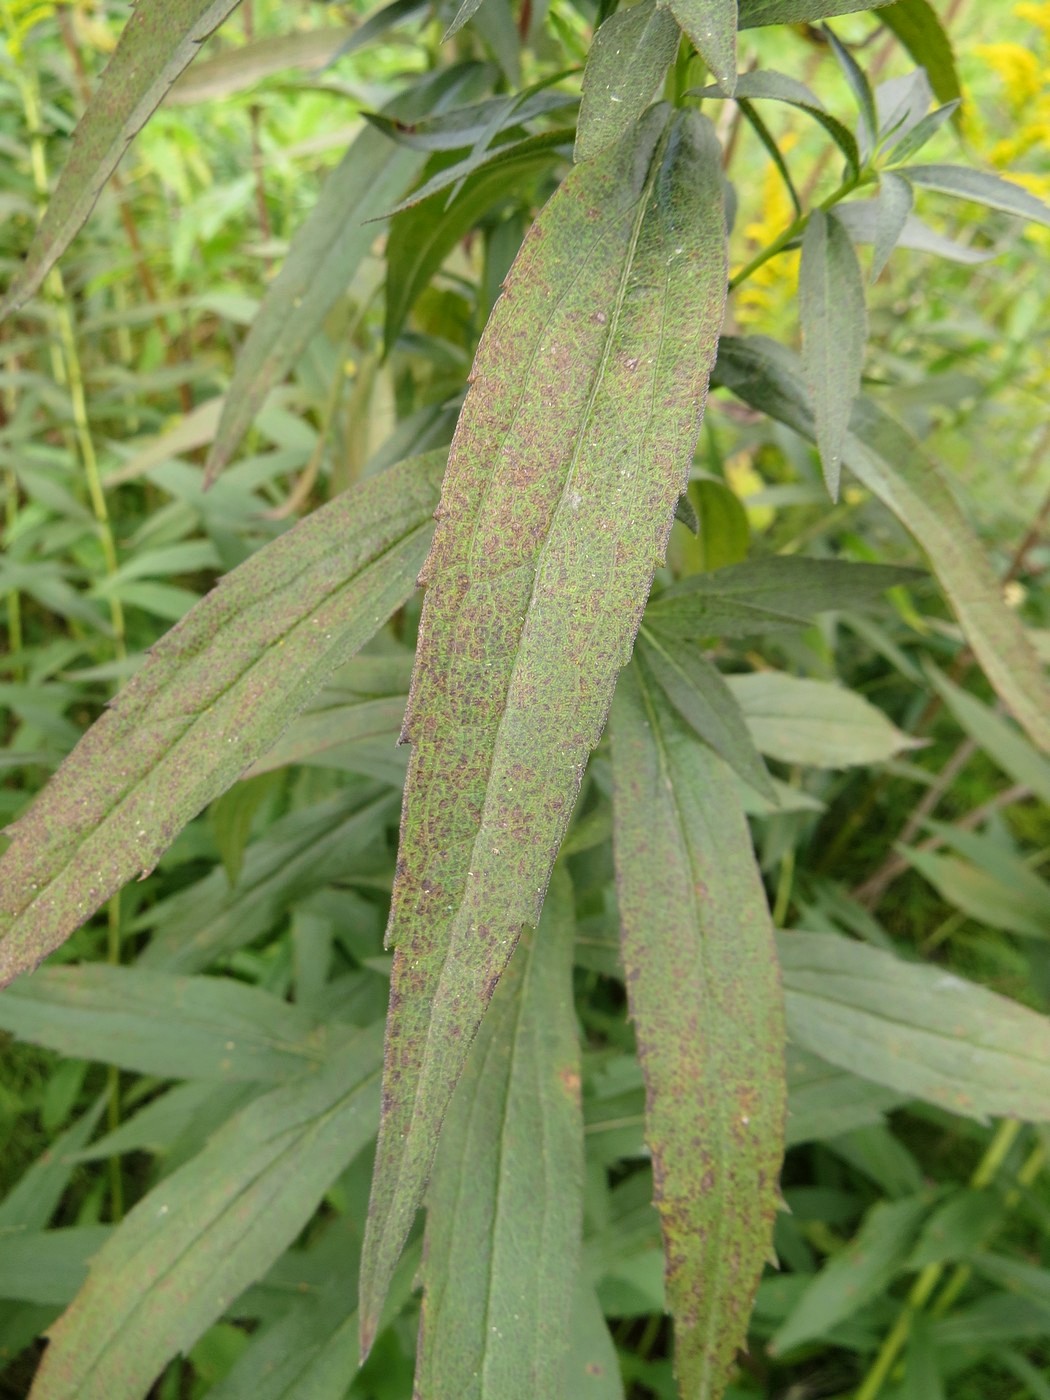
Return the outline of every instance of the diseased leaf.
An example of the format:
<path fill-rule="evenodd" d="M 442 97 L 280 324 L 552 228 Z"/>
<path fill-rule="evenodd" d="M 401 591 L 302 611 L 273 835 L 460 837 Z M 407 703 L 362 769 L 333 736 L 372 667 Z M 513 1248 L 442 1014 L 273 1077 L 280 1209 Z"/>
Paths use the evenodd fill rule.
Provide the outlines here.
<path fill-rule="evenodd" d="M 774 24 L 809 22 L 866 9 L 877 9 L 891 0 L 739 0 L 739 29 Z"/>
<path fill-rule="evenodd" d="M 31 1392 L 32 1400 L 102 1400 L 145 1393 L 170 1357 L 185 1353 L 250 1283 L 259 1278 L 301 1230 L 331 1182 L 372 1136 L 378 1103 L 380 1038 L 379 1026 L 361 1032 L 320 1071 L 262 1096 L 228 1122 L 199 1155 L 161 1182 L 133 1208 L 92 1262 L 88 1281 L 64 1316 L 49 1331 L 50 1342 Z"/>
<path fill-rule="evenodd" d="M 937 99 L 942 103 L 949 103 L 963 97 L 950 40 L 932 4 L 927 0 L 897 0 L 882 10 L 879 18 L 890 30 L 918 65 L 924 69 Z"/>
<path fill-rule="evenodd" d="M 424 1286 L 415 1387 L 420 1396 L 459 1396 L 464 1400 L 527 1400 L 561 1393 L 579 1263 L 583 1196 L 583 1126 L 580 1105 L 580 1067 L 572 992 L 574 917 L 571 887 L 567 875 L 555 873 L 538 930 L 522 939 L 477 1036 L 446 1116 L 427 1197 Z"/>
<path fill-rule="evenodd" d="M 327 1050 L 325 1033 L 307 1013 L 261 990 L 227 978 L 187 978 L 126 967 L 89 964 L 78 967 L 44 968 L 0 994 L 0 1027 L 26 1041 L 47 1046 L 62 1055 L 100 1061 L 141 1073 L 169 1078 L 279 1081 L 300 1075 L 323 1059 Z"/>
<path fill-rule="evenodd" d="M 187 67 L 208 35 L 234 10 L 239 0 L 139 0 L 122 32 L 117 47 L 74 134 L 67 161 L 24 263 L 0 305 L 0 319 L 29 299 L 87 219 L 100 194 L 131 141 L 157 107 L 179 74 Z"/>
<path fill-rule="evenodd" d="M 584 70 L 582 98 L 574 152 L 576 162 L 591 159 L 621 139 L 649 105 L 676 53 L 681 31 L 669 10 L 651 0 L 643 0 L 640 4 L 613 13 L 599 27 L 589 50 Z"/>
<path fill-rule="evenodd" d="M 829 933 L 812 934 L 794 930 L 778 935 L 790 1038 L 798 1045 L 865 1078 L 979 1120 L 992 1115 L 1039 1121 L 1050 1120 L 1050 1019 L 939 968 L 904 961 L 878 949 Z"/>
<path fill-rule="evenodd" d="M 393 144 L 370 125 L 362 131 L 328 179 L 314 208 L 296 234 L 276 279 L 270 287 L 240 351 L 206 464 L 206 481 L 212 482 L 227 463 L 270 392 L 297 360 L 334 303 L 345 291 L 355 270 L 380 232 L 373 220 L 383 217 L 420 171 L 425 159 L 423 153 Z M 406 122 L 452 105 L 456 99 L 471 94 L 479 74 L 479 65 L 466 65 L 438 71 L 390 103 L 383 112 Z"/>
<path fill-rule="evenodd" d="M 997 175 L 965 167 L 947 164 L 907 165 L 907 178 L 915 185 L 961 199 L 965 199 L 1028 221 L 1050 227 L 1050 205 L 1032 195 L 1022 187 Z"/>
<path fill-rule="evenodd" d="M 428 585 L 405 735 L 413 746 L 388 938 L 394 949 L 383 1118 L 364 1254 L 362 1308 L 366 1343 L 394 1261 L 411 1224 L 431 1164 L 437 1130 L 483 1011 L 525 923 L 534 924 L 589 753 L 600 735 L 618 670 L 628 657 L 657 560 L 662 556 L 694 447 L 723 309 L 727 274 L 718 144 L 707 120 L 660 106 L 648 113 L 623 143 L 572 170 L 528 234 L 481 341 L 444 484 L 437 535 L 422 578 Z"/>
<path fill-rule="evenodd" d="M 799 678 L 782 672 L 764 671 L 750 674 L 726 676 L 727 687 L 741 709 L 755 745 L 762 753 L 789 763 L 812 764 L 821 767 L 838 767 L 886 761 L 913 743 L 876 708 L 858 694 L 832 683 Z"/>
<path fill-rule="evenodd" d="M 650 603 L 646 611 L 646 625 L 675 640 L 711 637 L 744 637 L 789 628 L 806 627 L 820 611 L 852 609 L 876 598 L 885 589 L 921 579 L 920 571 L 838 560 L 811 559 L 798 556 L 769 556 L 689 577 L 671 586 Z"/>
<path fill-rule="evenodd" d="M 849 236 L 835 215 L 816 209 L 810 214 L 803 239 L 799 281 L 799 313 L 802 336 L 802 364 L 814 411 L 817 443 L 828 491 L 834 501 L 838 498 L 843 449 L 853 404 L 860 387 L 867 328 L 862 273 Z"/>
<path fill-rule="evenodd" d="M 614 845 L 626 986 L 646 1083 L 646 1136 L 653 1158 L 654 1197 L 664 1236 L 667 1296 L 676 1327 L 676 1370 L 684 1394 L 719 1396 L 746 1332 L 752 1301 L 771 1244 L 786 1108 L 782 998 L 771 921 L 746 822 L 727 771 L 721 761 L 691 737 L 636 664 L 620 678 L 613 710 Z"/>
<path fill-rule="evenodd" d="M 149 871 L 183 826 L 264 752 L 335 668 L 364 643 L 411 592 L 426 547 L 444 452 L 435 452 L 364 482 L 306 519 L 233 571 L 155 646 L 148 661 L 76 747 L 26 814 L 12 828 L 13 841 L 0 863 L 0 986 L 37 964 L 132 876 Z"/>
<path fill-rule="evenodd" d="M 811 1283 L 769 1343 L 770 1350 L 778 1356 L 812 1339 L 824 1336 L 887 1288 L 904 1265 L 929 1203 L 923 1196 L 892 1202 L 879 1202 L 868 1213 L 857 1237 L 830 1260 Z"/>
<path fill-rule="evenodd" d="M 646 670 L 687 725 L 741 777 L 776 805 L 776 790 L 750 735 L 741 710 L 720 672 L 697 651 L 681 647 L 670 650 L 661 645 L 658 637 L 646 632 L 643 625 L 639 646 Z"/>
<path fill-rule="evenodd" d="M 737 80 L 737 0 L 667 0 L 676 20 L 693 44 L 711 72 L 724 95 L 732 96 Z"/>
<path fill-rule="evenodd" d="M 852 471 L 901 521 L 926 552 L 970 644 L 988 678 L 1037 746 L 1050 751 L 1050 688 L 1021 622 L 1003 601 L 1000 586 L 979 543 L 945 482 L 905 429 L 868 399 L 860 398 L 855 407 L 846 444 L 846 460 Z M 722 337 L 714 378 L 747 402 L 812 440 L 814 431 L 796 356 L 766 337 Z"/>

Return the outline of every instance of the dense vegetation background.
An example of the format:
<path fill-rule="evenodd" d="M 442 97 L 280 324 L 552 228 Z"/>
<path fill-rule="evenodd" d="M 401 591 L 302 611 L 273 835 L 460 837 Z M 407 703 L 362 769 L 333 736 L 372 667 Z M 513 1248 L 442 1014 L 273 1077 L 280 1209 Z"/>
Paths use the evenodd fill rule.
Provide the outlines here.
<path fill-rule="evenodd" d="M 366 5 L 245 0 L 172 88 L 40 294 L 0 326 L 0 491 L 3 501 L 0 817 L 16 820 L 157 640 L 224 576 L 317 507 L 412 455 L 446 452 L 480 335 L 529 224 L 570 168 L 582 67 L 608 4 L 490 0 L 448 41 L 449 13 L 404 0 L 371 17 Z M 774 1248 L 727 1397 L 987 1400 L 1050 1397 L 1050 1058 L 1044 1021 L 1018 1022 L 1007 1047 L 981 999 L 937 1022 L 938 974 L 955 974 L 1043 1015 L 1050 1012 L 1050 769 L 984 676 L 916 541 L 864 484 L 847 474 L 832 504 L 813 445 L 794 427 L 719 388 L 709 402 L 688 493 L 655 588 L 775 556 L 901 567 L 864 588 L 843 582 L 785 622 L 779 574 L 743 576 L 760 620 L 745 627 L 715 585 L 712 622 L 700 630 L 747 722 L 717 721 L 716 745 L 753 783 L 740 785 L 775 926 L 889 957 L 823 968 L 836 982 L 807 983 L 821 953 L 782 934 L 788 993 L 788 1146 Z M 50 958 L 99 971 L 70 984 L 37 973 L 0 997 L 0 1396 L 27 1396 L 50 1326 L 81 1290 L 89 1263 L 140 1201 L 198 1222 L 185 1239 L 129 1234 L 104 1302 L 86 1317 L 117 1357 L 150 1351 L 140 1395 L 177 1396 L 408 1397 L 416 1364 L 418 1239 L 408 1245 L 372 1355 L 357 1373 L 356 1281 L 378 1103 L 369 1101 L 354 1149 L 325 1140 L 327 1104 L 296 1076 L 323 1080 L 357 1032 L 379 1045 L 391 963 L 383 947 L 406 757 L 396 748 L 421 610 L 415 595 L 334 678 L 272 752 L 176 835 L 148 879 L 131 882 Z M 1050 653 L 1049 229 L 931 191 L 867 296 L 866 390 L 938 464 L 1043 662 Z M 639 1067 L 618 957 L 608 741 L 595 752 L 547 912 L 576 925 L 573 981 L 584 1125 L 583 1264 L 572 1313 L 565 1396 L 674 1397 L 676 1389 Z M 111 0 L 0 0 L 0 273 L 14 277 L 129 7 Z M 735 193 L 726 332 L 798 346 L 798 243 L 768 257 L 796 218 L 839 188 L 843 149 L 811 112 L 758 95 L 750 104 L 706 100 Z M 1050 198 L 1050 4 L 993 5 L 937 3 L 955 51 L 925 54 L 936 98 L 963 97 L 915 159 L 999 170 L 1040 198 Z M 281 361 L 239 424 L 220 417 L 246 334 L 350 142 L 366 143 L 328 222 L 387 215 L 418 180 L 435 192 L 365 231 L 348 266 L 321 263 L 325 305 L 289 362 Z M 856 79 L 817 27 L 784 24 L 741 32 L 738 71 L 776 69 L 806 84 L 849 131 L 864 127 Z M 916 57 L 875 11 L 834 18 L 832 33 L 874 85 L 914 73 Z M 514 960 L 514 995 L 546 1025 L 559 970 L 522 956 Z M 684 45 L 666 78 L 672 101 L 710 80 Z M 464 69 L 424 105 L 386 108 L 413 79 L 451 71 Z M 494 1063 L 513 1040 L 499 1001 L 478 1043 Z M 240 1287 L 193 1310 L 209 1279 L 236 1255 Z M 467 1258 L 476 1226 L 430 1239 L 431 1257 Z M 477 1158 L 469 1153 L 438 1177 L 472 1191 Z M 156 1316 L 138 1306 L 168 1272 L 171 1292 Z M 223 1180 L 244 1215 L 209 1216 Z M 305 289 L 280 312 L 294 343 Z M 319 1117 L 306 1133 L 295 1117 L 313 1092 Z M 146 975 L 119 986 L 104 975 L 135 963 Z M 53 1378 L 43 1396 L 97 1392 Z M 208 456 L 232 463 L 204 490 Z M 452 1106 L 468 1147 L 472 1110 Z M 489 1377 L 488 1400 L 518 1395 Z M 659 672 L 658 627 L 644 663 Z"/>

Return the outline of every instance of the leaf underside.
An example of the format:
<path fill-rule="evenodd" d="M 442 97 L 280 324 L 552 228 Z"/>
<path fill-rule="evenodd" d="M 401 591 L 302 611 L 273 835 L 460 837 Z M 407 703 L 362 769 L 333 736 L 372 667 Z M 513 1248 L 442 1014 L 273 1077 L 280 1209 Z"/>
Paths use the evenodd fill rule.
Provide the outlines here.
<path fill-rule="evenodd" d="M 707 120 L 658 106 L 622 142 L 571 172 L 529 232 L 483 337 L 445 479 L 435 541 L 422 578 L 428 586 L 404 738 L 413 742 L 388 938 L 394 949 L 382 1120 L 362 1271 L 362 1334 L 367 1348 L 390 1273 L 423 1193 L 441 1121 L 474 1034 L 524 923 L 534 924 L 590 751 L 600 736 L 618 671 L 628 658 L 657 561 L 661 559 L 693 450 L 724 305 L 726 254 L 717 141 Z"/>
<path fill-rule="evenodd" d="M 690 735 L 654 686 L 646 663 L 637 661 L 621 678 L 613 708 L 614 842 L 626 987 L 647 1089 L 646 1138 L 652 1152 L 655 1202 L 664 1234 L 667 1294 L 676 1329 L 676 1370 L 685 1396 L 720 1396 L 737 1348 L 744 1342 L 755 1290 L 770 1249 L 785 1125 L 784 1014 L 772 924 L 735 785 L 722 761 Z"/>
<path fill-rule="evenodd" d="M 36 965 L 131 877 L 149 871 L 185 824 L 261 757 L 337 666 L 349 658 L 411 593 L 425 552 L 444 454 L 441 450 L 407 462 L 349 491 L 261 550 L 228 576 L 156 645 L 145 665 L 74 749 L 29 811 L 10 830 L 13 840 L 0 862 L 0 986 Z"/>

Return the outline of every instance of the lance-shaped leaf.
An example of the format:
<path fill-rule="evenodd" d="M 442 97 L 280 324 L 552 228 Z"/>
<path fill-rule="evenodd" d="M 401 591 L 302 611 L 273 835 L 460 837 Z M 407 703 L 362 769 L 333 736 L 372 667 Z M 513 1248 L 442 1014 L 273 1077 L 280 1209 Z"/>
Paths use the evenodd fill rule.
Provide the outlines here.
<path fill-rule="evenodd" d="M 855 692 L 833 683 L 802 678 L 774 670 L 726 677 L 727 689 L 740 707 L 754 742 L 761 752 L 786 762 L 831 767 L 883 762 L 914 743 L 888 720 L 883 712 Z"/>
<path fill-rule="evenodd" d="M 676 52 L 681 31 L 669 11 L 650 0 L 610 15 L 597 30 L 586 61 L 574 154 L 575 161 L 588 160 L 619 141 L 650 104 Z"/>
<path fill-rule="evenodd" d="M 728 96 L 732 95 L 737 79 L 737 0 L 667 0 L 676 19 L 710 70 L 722 92 Z"/>
<path fill-rule="evenodd" d="M 733 94 L 739 101 L 765 99 L 787 103 L 807 113 L 824 128 L 837 144 L 848 162 L 851 172 L 858 173 L 861 165 L 856 141 L 851 131 L 827 111 L 819 100 L 806 85 L 791 77 L 771 69 L 762 69 L 738 75 Z M 696 90 L 696 95 L 707 97 L 723 96 L 715 86 Z"/>
<path fill-rule="evenodd" d="M 130 878 L 151 868 L 184 825 L 264 753 L 337 666 L 349 658 L 410 594 L 427 544 L 444 452 L 409 461 L 356 487 L 303 521 L 231 573 L 156 645 L 147 663 L 74 749 L 26 815 L 12 827 L 13 843 L 0 861 L 0 986 L 38 963 Z"/>
<path fill-rule="evenodd" d="M 793 1042 L 863 1077 L 970 1117 L 1011 1116 L 1031 1121 L 1050 1121 L 1050 1019 L 938 967 L 907 962 L 879 949 L 829 933 L 812 934 L 794 930 L 779 935 L 778 946 L 783 969 L 789 1033 Z"/>
<path fill-rule="evenodd" d="M 139 0 L 126 24 L 115 51 L 102 76 L 99 88 L 74 132 L 69 158 L 23 265 L 0 306 L 0 318 L 25 302 L 35 291 L 86 220 L 130 142 L 158 106 L 177 77 L 191 61 L 203 42 L 235 8 L 239 0 Z"/>
<path fill-rule="evenodd" d="M 915 185 L 954 197 L 973 201 L 986 207 L 1050 227 L 1050 205 L 1032 195 L 1021 186 L 997 175 L 961 166 L 945 164 L 907 166 L 907 178 Z"/>
<path fill-rule="evenodd" d="M 881 174 L 879 195 L 875 202 L 874 246 L 870 274 L 871 282 L 876 281 L 905 231 L 912 208 L 914 195 L 912 187 L 904 177 L 891 171 L 885 171 Z M 847 223 L 847 230 L 853 235 Z"/>
<path fill-rule="evenodd" d="M 891 0 L 739 0 L 739 29 L 776 24 L 809 22 L 866 9 L 877 9 Z"/>
<path fill-rule="evenodd" d="M 846 443 L 846 461 L 857 478 L 895 514 L 924 549 L 987 677 L 1037 745 L 1050 751 L 1050 691 L 1038 659 L 1017 616 L 1004 603 L 999 584 L 978 541 L 944 480 L 905 429 L 868 398 L 857 399 Z M 722 338 L 715 378 L 745 401 L 812 440 L 814 436 L 813 422 L 797 358 L 785 347 L 765 337 Z"/>
<path fill-rule="evenodd" d="M 137 1204 L 93 1260 L 87 1284 L 49 1334 L 50 1341 L 31 1393 L 32 1400 L 101 1400 L 144 1395 L 169 1358 L 187 1350 L 248 1286 L 259 1278 L 298 1235 L 333 1180 L 367 1143 L 374 1129 L 379 1087 L 379 1035 L 377 1026 L 361 1032 L 319 1072 L 261 1096 L 227 1123 L 198 1156 L 169 1176 Z"/>
<path fill-rule="evenodd" d="M 637 661 L 621 678 L 613 708 L 614 844 L 626 987 L 646 1084 L 646 1136 L 653 1158 L 654 1197 L 664 1236 L 667 1296 L 676 1325 L 676 1369 L 684 1395 L 719 1396 L 746 1330 L 755 1291 L 770 1248 L 786 1114 L 783 1007 L 772 925 L 743 810 L 728 771 L 719 759 L 691 736 L 652 683 L 646 661 Z"/>
<path fill-rule="evenodd" d="M 949 103 L 962 98 L 962 91 L 949 38 L 932 4 L 927 0 L 897 0 L 892 4 L 888 5 L 879 17 L 913 58 L 925 71 L 933 91 L 940 102 Z"/>
<path fill-rule="evenodd" d="M 834 501 L 838 496 L 843 447 L 853 404 L 860 387 L 866 332 L 866 312 L 861 270 L 850 237 L 835 215 L 816 209 L 810 215 L 803 239 L 799 281 L 799 312 L 803 346 L 802 363 L 814 410 L 817 443 L 827 487 Z"/>
<path fill-rule="evenodd" d="M 567 875 L 555 875 L 538 930 L 523 938 L 480 1029 L 446 1118 L 427 1198 L 424 1291 L 415 1391 L 422 1396 L 456 1396 L 466 1400 L 524 1400 L 561 1394 L 580 1255 L 583 1178 L 583 1125 L 580 1104 L 580 1067 L 572 992 L 574 926 L 572 892 Z"/>
<path fill-rule="evenodd" d="M 419 172 L 425 161 L 424 153 L 396 144 L 370 125 L 362 131 L 328 179 L 314 209 L 296 234 L 287 256 L 253 323 L 238 358 L 206 465 L 206 480 L 213 481 L 229 460 L 270 392 L 296 361 L 337 299 L 344 294 L 355 270 L 378 236 L 375 220 L 386 214 Z M 449 106 L 457 96 L 470 96 L 477 82 L 479 65 L 441 70 L 383 108 L 390 117 L 408 122 Z"/>
<path fill-rule="evenodd" d="M 395 948 L 387 1045 L 384 1110 L 363 1263 L 363 1335 L 369 1341 L 387 1280 L 421 1197 L 444 1113 L 474 1033 L 524 923 L 534 924 L 590 751 L 600 736 L 617 673 L 627 658 L 692 456 L 724 304 L 726 257 L 718 144 L 710 124 L 696 114 L 653 108 L 621 144 L 573 170 L 529 231 L 482 339 L 446 475 L 435 542 L 422 579 L 429 585 L 404 736 L 413 743 L 388 939 Z"/>

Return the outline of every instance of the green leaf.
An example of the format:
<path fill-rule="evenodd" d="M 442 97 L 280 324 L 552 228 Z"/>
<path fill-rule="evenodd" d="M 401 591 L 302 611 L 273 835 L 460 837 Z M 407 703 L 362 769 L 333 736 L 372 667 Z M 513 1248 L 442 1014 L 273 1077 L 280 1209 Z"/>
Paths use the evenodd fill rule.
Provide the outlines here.
<path fill-rule="evenodd" d="M 166 96 L 166 106 L 179 106 L 228 98 L 253 86 L 262 79 L 292 68 L 300 68 L 310 72 L 320 71 L 345 50 L 346 42 L 356 32 L 343 26 L 324 25 L 310 30 L 292 30 L 283 34 L 271 35 L 227 49 L 216 56 L 198 61 L 190 71 L 176 81 Z"/>
<path fill-rule="evenodd" d="M 978 265 L 997 256 L 997 249 L 977 248 L 957 242 L 937 232 L 910 212 L 905 218 L 896 239 L 896 246 L 929 253 L 961 264 Z M 881 235 L 884 245 L 897 216 L 893 211 L 885 209 L 881 192 L 877 198 L 845 202 L 837 206 L 836 213 L 855 243 L 878 244 Z M 884 191 L 889 177 L 907 184 L 902 172 L 883 171 L 880 178 Z"/>
<path fill-rule="evenodd" d="M 907 160 L 925 146 L 955 112 L 958 107 L 957 102 L 938 108 L 925 116 L 900 139 L 892 148 L 891 157 L 895 166 Z"/>
<path fill-rule="evenodd" d="M 561 1393 L 580 1252 L 583 1186 L 583 1127 L 580 1109 L 580 1069 L 572 991 L 574 922 L 572 892 L 567 875 L 555 874 L 538 930 L 522 938 L 473 1045 L 444 1124 L 427 1196 L 424 1289 L 415 1385 L 419 1395 L 459 1396 L 466 1400 L 526 1400 Z"/>
<path fill-rule="evenodd" d="M 739 75 L 733 95 L 738 100 L 774 100 L 793 106 L 809 115 L 823 127 L 838 145 L 853 173 L 859 173 L 860 161 L 856 140 L 851 132 L 836 118 L 826 111 L 823 105 L 807 86 L 796 79 L 771 69 L 761 69 Z M 696 91 L 698 95 L 708 97 L 721 96 L 717 88 L 707 87 Z"/>
<path fill-rule="evenodd" d="M 593 1285 L 581 1276 L 578 1285 L 573 1309 L 569 1356 L 566 1360 L 564 1384 L 554 1393 L 572 1397 L 576 1400 L 625 1400 L 617 1352 Z"/>
<path fill-rule="evenodd" d="M 370 1341 L 380 1298 L 422 1194 L 441 1119 L 484 1009 L 525 923 L 536 924 L 548 876 L 569 819 L 587 755 L 600 736 L 617 673 L 629 655 L 657 560 L 662 556 L 693 452 L 723 309 L 727 275 L 719 147 L 707 120 L 659 107 L 647 114 L 624 142 L 572 171 L 528 233 L 481 342 L 444 485 L 437 534 L 423 577 L 428 586 L 405 736 L 413 743 L 388 941 L 395 947 L 388 1032 L 384 1109 L 363 1264 L 363 1336 Z"/>
<path fill-rule="evenodd" d="M 838 767 L 886 761 L 913 743 L 888 720 L 882 712 L 854 692 L 833 683 L 799 678 L 782 672 L 764 671 L 726 677 L 727 687 L 741 709 L 755 745 L 765 755 L 790 763 L 810 764 L 820 767 Z"/>
<path fill-rule="evenodd" d="M 1034 938 L 1050 938 L 1050 886 L 1021 861 L 1007 852 L 992 838 L 929 820 L 926 825 L 970 860 L 963 860 L 902 846 L 898 848 L 907 861 L 937 888 L 943 898 L 972 918 L 993 927 Z"/>
<path fill-rule="evenodd" d="M 38 963 L 133 875 L 147 873 L 184 825 L 262 755 L 333 670 L 363 644 L 412 591 L 426 547 L 444 452 L 435 452 L 366 481 L 312 515 L 237 568 L 153 649 L 150 659 L 78 745 L 12 832 L 12 844 L 0 862 L 0 986 Z"/>
<path fill-rule="evenodd" d="M 739 28 L 744 28 L 778 24 L 811 22 L 861 10 L 877 9 L 891 0 L 739 0 Z"/>
<path fill-rule="evenodd" d="M 198 1156 L 165 1179 L 135 1206 L 92 1262 L 88 1281 L 69 1310 L 49 1332 L 50 1342 L 32 1391 L 32 1400 L 103 1400 L 144 1394 L 169 1359 L 188 1350 L 249 1284 L 260 1277 L 302 1229 L 333 1180 L 373 1134 L 378 1100 L 380 1037 L 377 1027 L 362 1032 L 320 1071 L 260 1097 L 229 1122 Z"/>
<path fill-rule="evenodd" d="M 815 208 L 810 215 L 803 238 L 799 282 L 799 313 L 802 336 L 802 364 L 814 411 L 817 443 L 826 483 L 832 499 L 837 500 L 845 440 L 854 401 L 860 389 L 867 326 L 862 273 L 848 233 L 836 216 Z"/>
<path fill-rule="evenodd" d="M 1041 1122 L 1050 1119 L 1050 1020 L 1027 1008 L 935 967 L 905 962 L 885 952 L 829 933 L 811 934 L 795 930 L 779 935 L 778 946 L 783 971 L 789 1034 L 795 1043 L 861 1076 L 963 1115 L 982 1119 L 994 1114 Z"/>
<path fill-rule="evenodd" d="M 613 14 L 597 29 L 584 68 L 582 99 L 573 158 L 578 162 L 591 159 L 621 139 L 648 107 L 676 53 L 680 36 L 679 27 L 669 10 L 651 0 L 646 1 Z"/>
<path fill-rule="evenodd" d="M 690 482 L 688 491 L 681 499 L 695 501 L 699 520 L 699 530 L 695 548 L 695 559 L 703 570 L 717 570 L 725 566 L 737 564 L 747 558 L 750 542 L 750 530 L 746 510 L 736 493 L 720 481 L 701 480 Z"/>
<path fill-rule="evenodd" d="M 645 632 L 644 623 L 639 642 L 639 650 L 644 658 L 644 669 L 661 690 L 686 724 L 744 780 L 776 804 L 776 790 L 752 739 L 740 708 L 720 672 L 698 652 L 684 647 L 667 649 L 654 634 Z"/>
<path fill-rule="evenodd" d="M 6 1239 L 16 1230 L 43 1230 L 49 1223 L 61 1200 L 76 1165 L 77 1155 L 85 1146 L 102 1116 L 107 1096 L 103 1095 L 71 1127 L 51 1142 L 44 1154 L 30 1167 L 0 1202 L 0 1238 Z"/>
<path fill-rule="evenodd" d="M 671 10 L 682 29 L 697 49 L 724 95 L 732 96 L 737 80 L 737 0 L 667 0 Z"/>
<path fill-rule="evenodd" d="M 238 0 L 139 0 L 126 24 L 115 51 L 74 134 L 69 157 L 24 262 L 0 306 L 0 319 L 29 299 L 87 219 L 100 194 L 131 141 L 159 105 L 174 81 L 192 60 L 203 42 L 235 8 Z"/>
<path fill-rule="evenodd" d="M 823 25 L 822 31 L 844 75 L 858 107 L 860 122 L 860 136 L 859 147 L 862 158 L 866 161 L 871 155 L 877 145 L 879 126 L 874 94 L 867 75 L 854 58 L 850 50 L 843 45 L 828 25 Z"/>
<path fill-rule="evenodd" d="M 890 1203 L 881 1201 L 869 1211 L 857 1236 L 847 1247 L 834 1255 L 811 1283 L 769 1343 L 770 1350 L 776 1355 L 781 1355 L 814 1338 L 823 1337 L 886 1289 L 903 1266 L 929 1203 L 921 1196 Z"/>
<path fill-rule="evenodd" d="M 852 471 L 901 521 L 926 552 L 970 644 L 988 679 L 1039 748 L 1050 750 L 1050 688 L 1022 624 L 1002 599 L 1000 586 L 979 543 L 948 486 L 905 429 L 869 400 L 861 397 L 856 404 L 846 444 L 846 460 Z M 729 388 L 742 399 L 812 440 L 815 431 L 795 355 L 766 337 L 722 338 L 713 379 Z"/>
<path fill-rule="evenodd" d="M 906 1100 L 908 1096 L 896 1090 L 868 1081 L 790 1043 L 787 1050 L 788 1109 L 785 1144 L 792 1146 L 811 1141 L 833 1138 L 857 1128 L 883 1123 L 886 1114 Z"/>
<path fill-rule="evenodd" d="M 781 990 L 771 921 L 742 809 L 725 766 L 689 734 L 636 665 L 622 675 L 613 707 L 614 845 L 626 986 L 647 1088 L 646 1137 L 653 1156 L 654 1198 L 664 1235 L 667 1297 L 676 1322 L 676 1370 L 684 1394 L 719 1396 L 746 1331 L 753 1298 L 771 1242 L 786 1109 Z"/>
<path fill-rule="evenodd" d="M 963 729 L 1001 769 L 1018 783 L 1026 785 L 1043 803 L 1050 804 L 1050 762 L 1030 744 L 1011 722 L 964 690 L 927 660 L 925 666 L 927 675 L 951 713 Z"/>
<path fill-rule="evenodd" d="M 78 967 L 45 968 L 0 994 L 0 1027 L 25 1041 L 46 1046 L 63 1055 L 101 1061 L 144 1074 L 170 1078 L 279 1081 L 300 1075 L 326 1056 L 325 1034 L 308 1014 L 263 991 L 225 978 L 187 978 L 126 967 L 89 964 Z"/>
<path fill-rule="evenodd" d="M 647 606 L 645 624 L 669 638 L 692 641 L 706 637 L 745 637 L 767 632 L 807 626 L 820 611 L 851 609 L 869 602 L 886 589 L 922 578 L 920 571 L 837 560 L 821 560 L 792 556 L 769 556 L 690 577 L 668 588 Z"/>
<path fill-rule="evenodd" d="M 914 199 L 913 188 L 904 177 L 891 171 L 883 171 L 880 177 L 879 195 L 875 203 L 874 247 L 870 275 L 870 280 L 874 283 L 884 269 L 893 251 L 901 240 L 907 226 Z M 845 224 L 851 236 L 855 236 L 849 225 Z"/>
<path fill-rule="evenodd" d="M 993 174 L 965 167 L 946 164 L 908 165 L 907 178 L 915 185 L 957 198 L 969 200 L 1031 222 L 1050 227 L 1050 206 L 1032 195 L 1022 187 Z"/>
<path fill-rule="evenodd" d="M 950 40 L 932 4 L 927 0 L 898 0 L 882 10 L 879 19 L 894 35 L 918 65 L 924 69 L 937 99 L 942 103 L 950 103 L 963 97 Z"/>
<path fill-rule="evenodd" d="M 312 212 L 297 232 L 279 274 L 268 291 L 239 354 L 206 464 L 206 481 L 211 482 L 227 464 L 270 391 L 298 359 L 334 303 L 343 295 L 357 267 L 374 242 L 378 231 L 372 220 L 383 217 L 419 172 L 426 158 L 422 153 L 394 145 L 370 125 L 362 131 L 328 179 Z M 449 105 L 478 79 L 478 65 L 441 70 L 389 104 L 384 111 L 394 118 L 408 122 Z"/>

